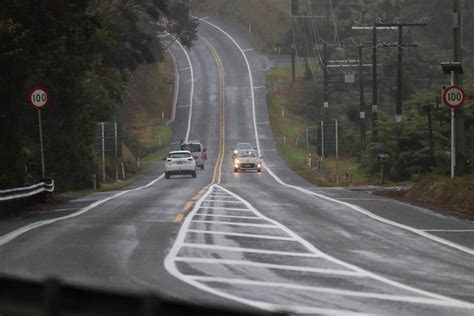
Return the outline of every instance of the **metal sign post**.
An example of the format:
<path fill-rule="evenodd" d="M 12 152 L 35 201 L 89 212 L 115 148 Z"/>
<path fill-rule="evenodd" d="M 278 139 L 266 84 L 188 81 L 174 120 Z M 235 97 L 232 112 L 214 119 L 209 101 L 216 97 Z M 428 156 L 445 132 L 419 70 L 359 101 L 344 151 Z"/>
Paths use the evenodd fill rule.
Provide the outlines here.
<path fill-rule="evenodd" d="M 45 166 L 44 151 L 43 140 L 42 125 L 41 110 L 48 105 L 48 93 L 46 89 L 42 87 L 35 87 L 29 92 L 28 99 L 30 105 L 38 111 L 38 124 L 39 128 L 40 146 L 41 163 L 42 173 L 43 180 L 46 176 Z"/>

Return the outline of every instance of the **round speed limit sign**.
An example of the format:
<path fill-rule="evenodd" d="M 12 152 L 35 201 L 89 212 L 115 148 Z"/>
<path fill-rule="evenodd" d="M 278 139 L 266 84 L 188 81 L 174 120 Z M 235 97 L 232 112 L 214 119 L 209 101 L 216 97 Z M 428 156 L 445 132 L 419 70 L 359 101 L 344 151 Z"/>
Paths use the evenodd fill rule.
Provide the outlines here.
<path fill-rule="evenodd" d="M 443 99 L 445 106 L 450 107 L 448 108 L 455 109 L 460 107 L 464 104 L 466 97 L 466 96 L 462 87 L 458 86 L 448 86 L 444 91 L 443 95 Z"/>
<path fill-rule="evenodd" d="M 38 110 L 42 109 L 48 105 L 48 93 L 46 89 L 42 87 L 36 87 L 31 90 L 28 97 L 29 104 L 33 107 Z"/>

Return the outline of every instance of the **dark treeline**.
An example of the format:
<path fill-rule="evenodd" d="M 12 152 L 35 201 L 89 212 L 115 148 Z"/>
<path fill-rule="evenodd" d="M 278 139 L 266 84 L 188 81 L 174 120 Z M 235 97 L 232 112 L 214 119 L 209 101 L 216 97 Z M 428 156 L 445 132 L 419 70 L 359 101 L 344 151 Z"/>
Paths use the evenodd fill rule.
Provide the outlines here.
<path fill-rule="evenodd" d="M 50 104 L 43 111 L 43 123 L 47 176 L 55 178 L 61 189 L 79 188 L 90 182 L 91 174 L 95 173 L 96 164 L 95 145 L 95 125 L 97 121 L 114 121 L 119 115 L 124 89 L 131 72 L 140 64 L 152 63 L 163 59 L 164 49 L 156 35 L 171 23 L 174 31 L 184 45 L 190 47 L 196 36 L 195 31 L 197 23 L 189 18 L 189 10 L 182 4 L 169 5 L 168 0 L 80 0 L 74 1 L 52 0 L 4 0 L 0 8 L 0 94 L 2 98 L 0 105 L 0 188 L 15 187 L 41 178 L 37 111 L 28 106 L 27 97 L 29 90 L 36 86 L 45 86 L 49 92 Z"/>

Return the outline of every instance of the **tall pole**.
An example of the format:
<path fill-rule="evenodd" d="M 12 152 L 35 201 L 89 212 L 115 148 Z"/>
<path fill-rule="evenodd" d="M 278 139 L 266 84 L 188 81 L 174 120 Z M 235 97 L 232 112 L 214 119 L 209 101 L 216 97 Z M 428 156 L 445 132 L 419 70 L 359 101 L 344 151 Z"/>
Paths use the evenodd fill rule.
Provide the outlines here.
<path fill-rule="evenodd" d="M 45 166 L 44 153 L 43 140 L 42 125 L 41 110 L 37 110 L 38 114 L 39 131 L 40 139 L 40 148 L 41 162 L 42 174 L 42 178 L 45 179 Z"/>
<path fill-rule="evenodd" d="M 102 178 L 105 183 L 106 178 L 105 165 L 105 125 L 104 127 L 105 123 L 103 122 L 101 123 L 102 141 Z"/>
<path fill-rule="evenodd" d="M 454 109 L 450 109 L 451 119 L 451 179 L 453 179 L 455 175 L 456 159 L 456 141 L 455 143 L 456 137 L 455 114 Z M 451 70 L 451 86 L 455 85 L 454 84 L 455 78 L 455 72 Z"/>
<path fill-rule="evenodd" d="M 402 98 L 403 92 L 402 87 L 403 89 L 402 80 L 402 72 L 403 46 L 403 26 L 400 24 L 398 27 L 398 54 L 397 77 L 397 86 L 396 109 L 396 116 L 395 118 L 397 123 L 401 123 L 402 119 Z"/>
<path fill-rule="evenodd" d="M 324 93 L 323 91 L 324 97 L 324 118 L 325 120 L 329 119 L 329 112 L 328 91 L 328 73 L 327 66 L 328 58 L 327 47 L 326 43 L 323 43 L 323 65 Z"/>
<path fill-rule="evenodd" d="M 378 114 L 378 100 L 377 72 L 377 38 L 376 27 L 374 24 L 373 31 L 372 56 L 372 65 L 373 63 L 372 72 L 372 136 L 375 138 L 378 134 L 378 128 L 377 124 Z"/>
<path fill-rule="evenodd" d="M 454 118 L 455 150 L 455 173 L 459 175 L 463 174 L 465 170 L 465 161 L 466 163 L 465 150 L 464 115 L 464 110 L 463 107 L 453 110 Z M 460 0 L 452 0 L 453 24 L 453 61 L 456 62 L 462 63 L 461 32 L 461 13 Z M 453 83 L 454 85 L 463 86 L 463 81 L 462 74 L 454 74 Z"/>
<path fill-rule="evenodd" d="M 119 174 L 118 167 L 118 135 L 117 124 L 118 123 L 114 122 L 114 132 L 115 146 L 114 151 L 115 161 L 115 165 L 116 181 L 120 180 L 119 179 L 119 177 L 118 172 Z"/>
<path fill-rule="evenodd" d="M 366 125 L 365 118 L 364 85 L 363 67 L 362 54 L 362 45 L 360 45 L 359 48 L 359 82 L 360 110 L 360 139 L 361 147 L 365 147 L 366 141 Z"/>

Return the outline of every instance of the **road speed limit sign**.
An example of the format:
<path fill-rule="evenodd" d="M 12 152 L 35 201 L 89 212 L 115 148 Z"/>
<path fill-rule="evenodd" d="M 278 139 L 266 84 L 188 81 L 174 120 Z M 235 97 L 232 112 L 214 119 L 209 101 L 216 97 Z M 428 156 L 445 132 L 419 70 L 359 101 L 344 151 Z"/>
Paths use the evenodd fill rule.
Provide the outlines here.
<path fill-rule="evenodd" d="M 31 90 L 28 97 L 29 104 L 33 107 L 38 110 L 42 109 L 48 105 L 48 93 L 46 89 L 42 87 L 36 87 Z"/>
<path fill-rule="evenodd" d="M 465 102 L 466 96 L 462 87 L 458 86 L 450 86 L 445 89 L 443 93 L 443 97 L 444 105 L 452 109 L 455 109 L 463 106 L 464 102 Z"/>

